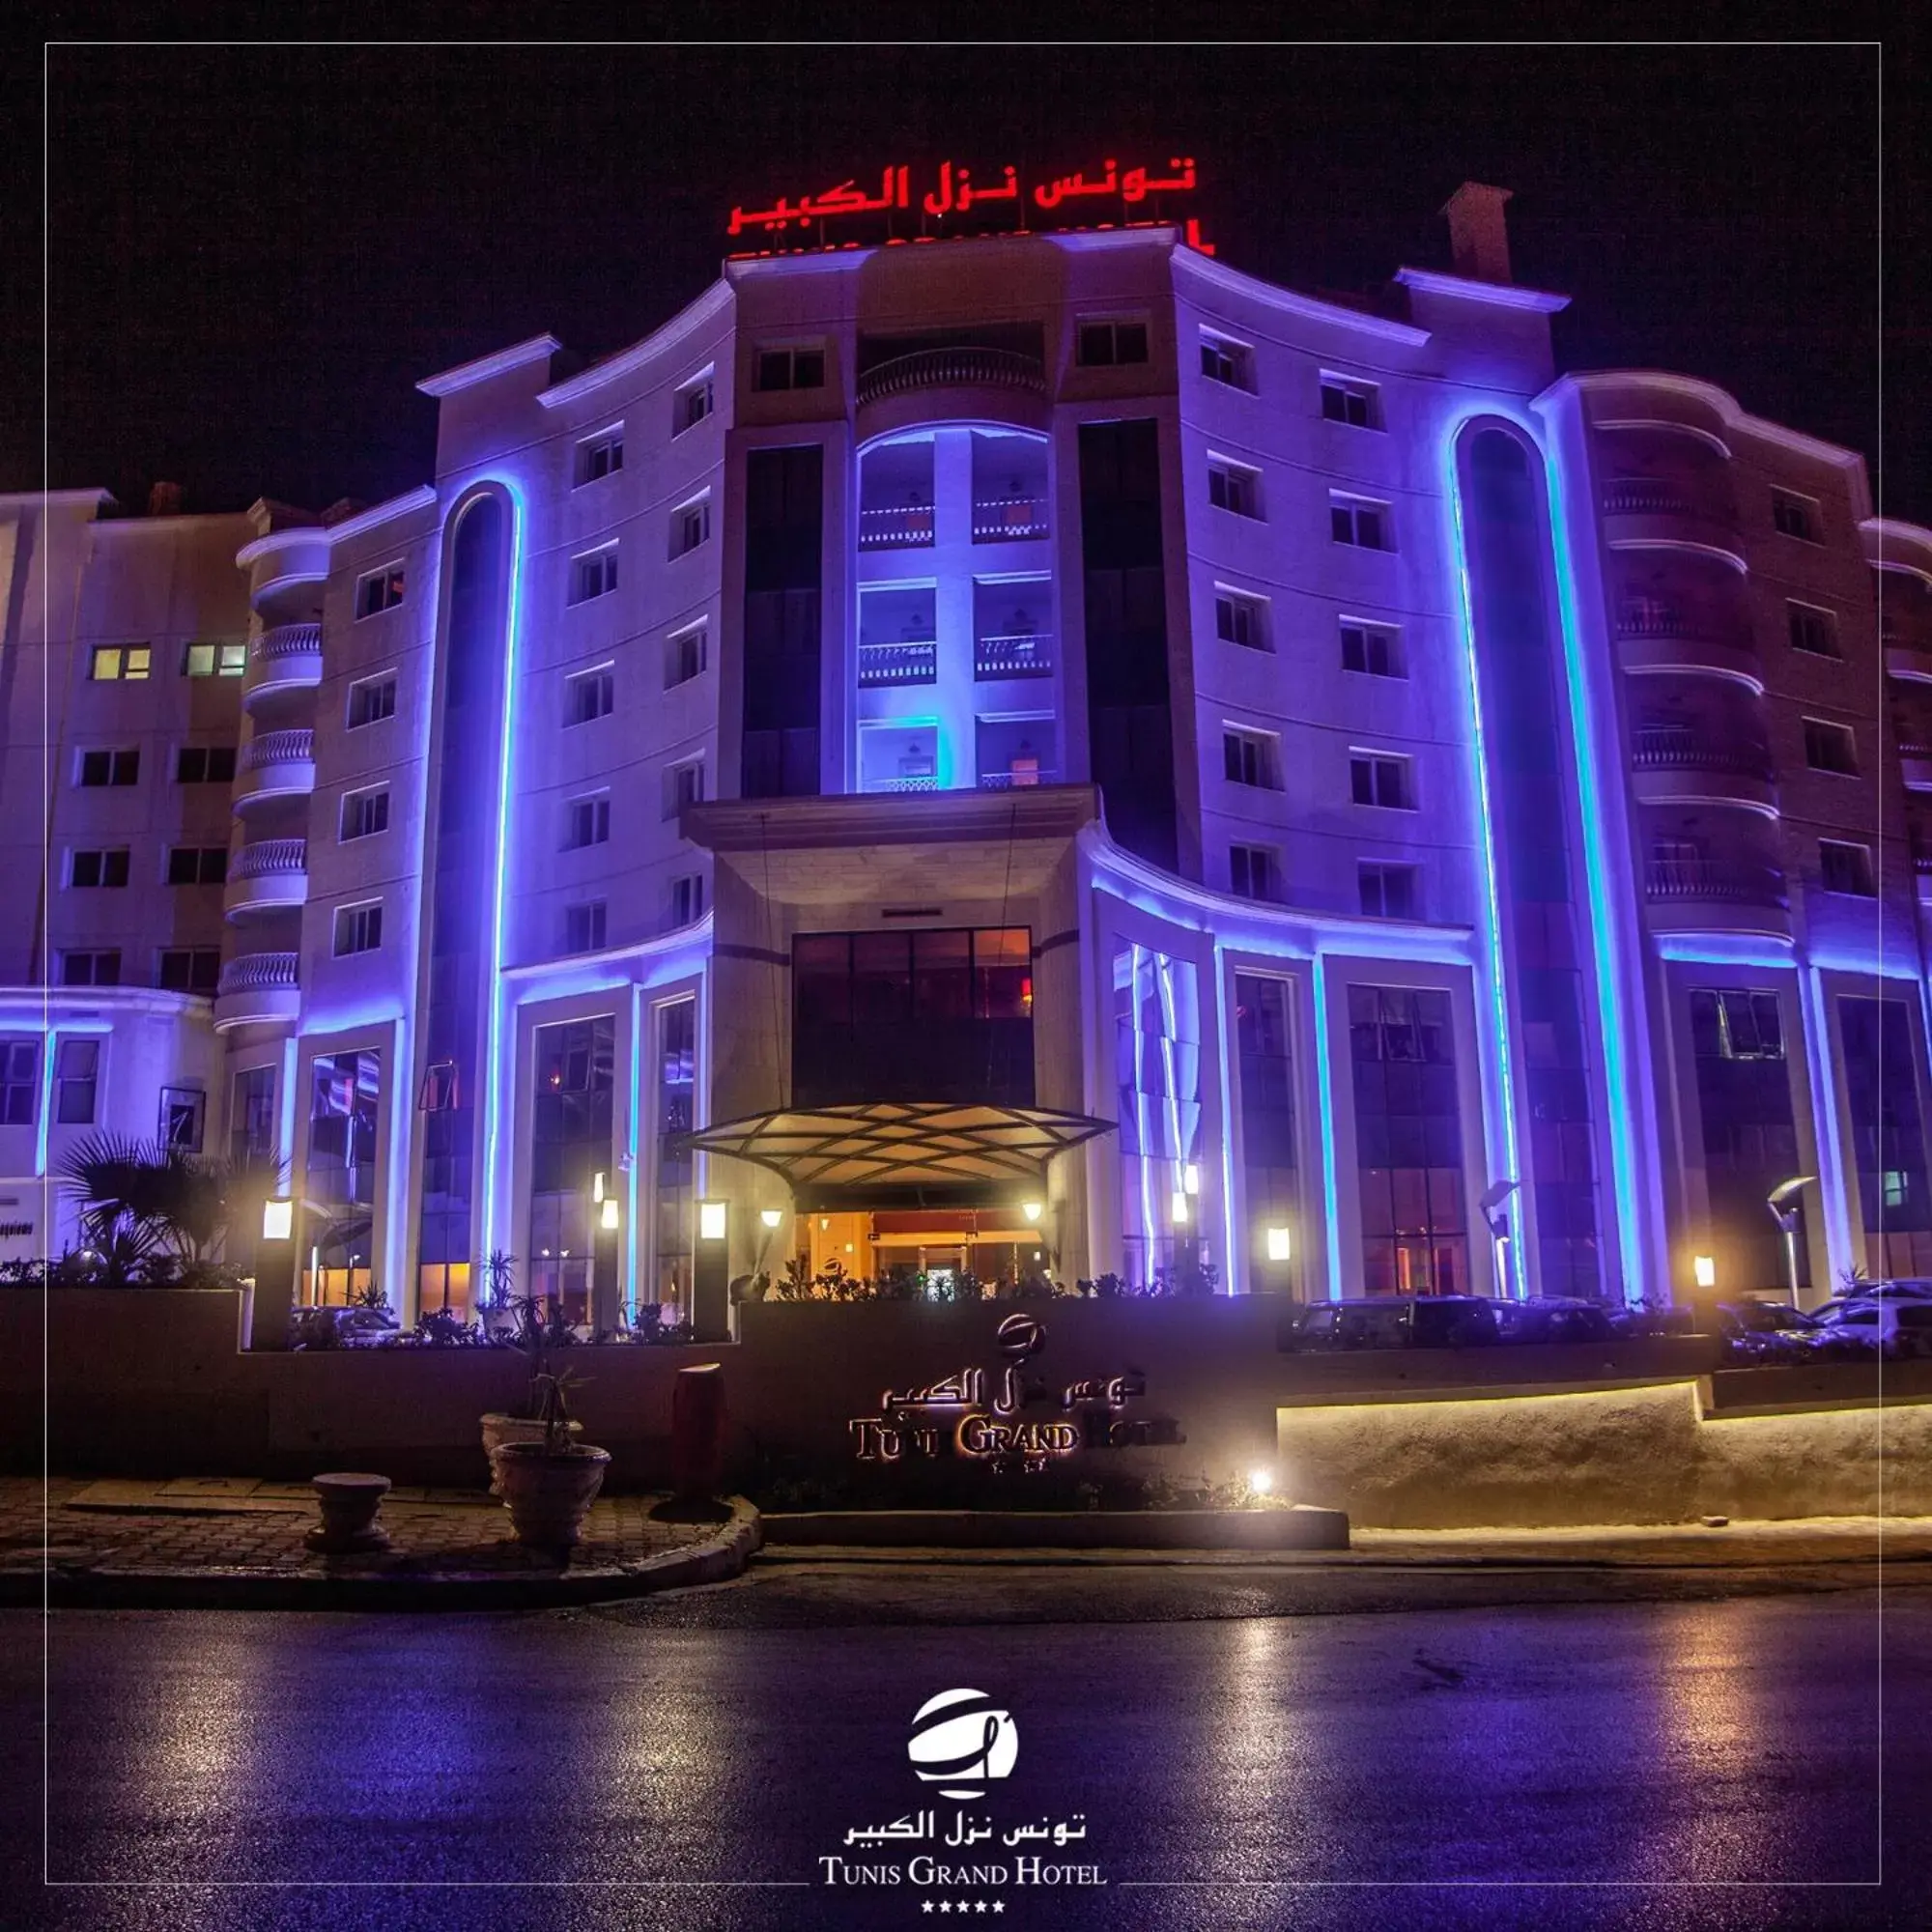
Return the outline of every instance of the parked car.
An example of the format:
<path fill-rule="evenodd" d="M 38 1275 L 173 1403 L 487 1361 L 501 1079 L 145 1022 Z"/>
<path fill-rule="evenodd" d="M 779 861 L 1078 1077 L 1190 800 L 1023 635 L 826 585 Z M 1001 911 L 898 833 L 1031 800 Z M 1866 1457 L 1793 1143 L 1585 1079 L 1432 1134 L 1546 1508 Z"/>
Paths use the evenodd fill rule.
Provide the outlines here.
<path fill-rule="evenodd" d="M 1391 1296 L 1354 1298 L 1310 1305 L 1296 1319 L 1288 1343 L 1293 1350 L 1314 1351 L 1353 1350 L 1485 1346 L 1497 1340 L 1496 1304 L 1479 1295 Z"/>
<path fill-rule="evenodd" d="M 1614 1340 L 1618 1332 L 1609 1312 L 1601 1304 L 1576 1297 L 1535 1297 L 1520 1302 L 1501 1301 L 1495 1304 L 1499 1340 L 1506 1343 L 1593 1343 Z"/>
<path fill-rule="evenodd" d="M 1847 1352 L 1841 1342 L 1821 1324 L 1817 1318 L 1786 1302 L 1749 1296 L 1718 1305 L 1715 1312 L 1727 1361 L 1737 1366 L 1762 1366 L 1812 1362 L 1828 1354 Z"/>
<path fill-rule="evenodd" d="M 1899 1358 L 1932 1355 L 1932 1300 L 1902 1297 L 1894 1299 L 1854 1300 L 1834 1304 L 1820 1316 L 1821 1327 L 1828 1335 L 1849 1339 L 1855 1337 L 1877 1346 L 1885 1355 Z"/>

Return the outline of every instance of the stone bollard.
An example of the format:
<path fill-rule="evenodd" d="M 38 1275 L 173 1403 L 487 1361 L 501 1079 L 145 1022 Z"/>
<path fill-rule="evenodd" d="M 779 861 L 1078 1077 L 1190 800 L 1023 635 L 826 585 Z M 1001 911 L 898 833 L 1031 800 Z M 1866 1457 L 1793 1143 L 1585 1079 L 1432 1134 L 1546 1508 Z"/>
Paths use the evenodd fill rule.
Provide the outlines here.
<path fill-rule="evenodd" d="M 376 1520 L 383 1499 L 391 1488 L 390 1479 L 374 1473 L 337 1472 L 319 1475 L 311 1480 L 320 1503 L 322 1523 L 306 1532 L 304 1543 L 310 1550 L 330 1554 L 339 1554 L 386 1549 L 390 1541 Z"/>
<path fill-rule="evenodd" d="M 715 1363 L 679 1370 L 674 1380 L 671 1415 L 671 1472 L 673 1496 L 681 1505 L 710 1502 L 722 1483 L 724 1431 L 724 1392 L 723 1367 Z"/>

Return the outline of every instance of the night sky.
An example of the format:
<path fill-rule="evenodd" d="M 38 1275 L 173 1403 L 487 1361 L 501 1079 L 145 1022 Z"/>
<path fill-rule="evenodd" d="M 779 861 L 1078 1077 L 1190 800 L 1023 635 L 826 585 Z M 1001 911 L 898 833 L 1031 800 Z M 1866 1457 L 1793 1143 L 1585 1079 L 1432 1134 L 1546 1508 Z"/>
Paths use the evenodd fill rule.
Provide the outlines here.
<path fill-rule="evenodd" d="M 1403 265 L 1448 266 L 1440 205 L 1465 177 L 1509 186 L 1516 279 L 1576 298 L 1557 325 L 1561 366 L 1662 366 L 1716 380 L 1753 411 L 1880 456 L 1880 148 L 1887 167 L 1888 508 L 1932 522 L 1922 317 L 1918 158 L 1880 127 L 1876 47 L 1580 48 L 54 48 L 50 56 L 50 486 L 104 483 L 135 509 L 156 476 L 182 481 L 189 509 L 241 508 L 262 494 L 311 506 L 393 496 L 429 476 L 435 406 L 412 389 L 418 378 L 547 328 L 588 357 L 613 352 L 665 321 L 718 274 L 728 210 L 909 161 L 1072 171 L 1107 156 L 1197 157 L 1204 226 L 1228 264 L 1304 290 L 1368 290 Z M 0 412 L 0 488 L 35 488 L 41 479 L 38 292 L 30 274 L 13 278 L 19 394 Z M 1909 93 L 1905 62 L 1888 55 L 1887 99 Z"/>

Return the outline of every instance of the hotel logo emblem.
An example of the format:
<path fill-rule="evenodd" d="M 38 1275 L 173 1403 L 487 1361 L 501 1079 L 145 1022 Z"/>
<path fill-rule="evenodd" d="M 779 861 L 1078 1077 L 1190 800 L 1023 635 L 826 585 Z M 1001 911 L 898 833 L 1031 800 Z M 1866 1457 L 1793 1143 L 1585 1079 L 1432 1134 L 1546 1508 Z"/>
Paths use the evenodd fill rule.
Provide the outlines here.
<path fill-rule="evenodd" d="M 1009 1776 L 1017 1758 L 1017 1728 L 1009 1712 L 992 1708 L 990 1698 L 981 1690 L 961 1688 L 946 1690 L 928 1699 L 915 1715 L 908 1750 L 910 1760 L 922 1782 L 939 1784 L 941 1795 L 963 1802 L 983 1798 L 988 1783 Z"/>

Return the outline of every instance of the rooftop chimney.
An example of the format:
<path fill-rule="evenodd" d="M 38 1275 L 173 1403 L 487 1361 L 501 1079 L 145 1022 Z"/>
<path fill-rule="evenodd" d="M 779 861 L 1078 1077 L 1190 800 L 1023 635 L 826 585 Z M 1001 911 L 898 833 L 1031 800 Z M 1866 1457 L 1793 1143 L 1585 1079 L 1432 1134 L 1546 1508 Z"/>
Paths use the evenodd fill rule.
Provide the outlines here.
<path fill-rule="evenodd" d="M 182 514 L 183 488 L 179 482 L 157 481 L 153 484 L 149 494 L 147 514 L 151 517 L 170 517 Z"/>
<path fill-rule="evenodd" d="M 1511 190 L 1465 181 L 1441 210 L 1449 223 L 1454 272 L 1464 278 L 1501 284 L 1512 283 L 1504 205 L 1511 197 Z"/>

